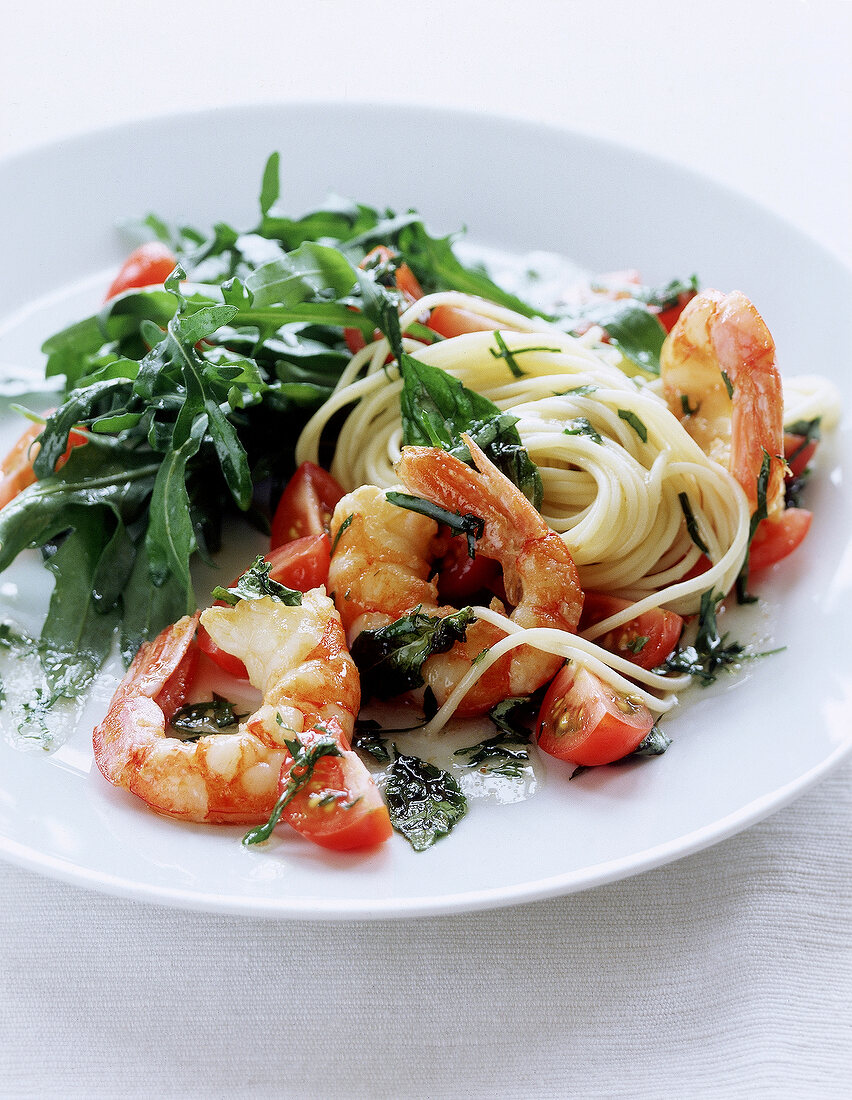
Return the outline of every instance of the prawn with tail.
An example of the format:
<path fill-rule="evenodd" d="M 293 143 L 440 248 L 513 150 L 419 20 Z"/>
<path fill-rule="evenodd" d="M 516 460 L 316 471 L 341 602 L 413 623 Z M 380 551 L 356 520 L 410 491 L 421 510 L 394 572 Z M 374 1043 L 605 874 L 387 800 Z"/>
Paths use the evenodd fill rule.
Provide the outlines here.
<path fill-rule="evenodd" d="M 318 782 L 301 794 L 283 819 L 326 847 L 355 847 L 384 840 L 391 833 L 386 807 L 366 768 L 351 748 L 351 737 L 360 703 L 360 684 L 335 607 L 321 588 L 303 594 L 301 604 L 289 606 L 271 597 L 238 601 L 234 607 L 213 607 L 182 619 L 140 649 L 93 736 L 95 758 L 100 771 L 111 783 L 132 792 L 161 814 L 193 822 L 259 824 L 267 820 L 296 768 L 291 751 L 294 738 L 310 748 L 320 736 L 334 740 L 337 752 L 317 764 Z M 201 736 L 191 743 L 168 735 L 169 721 L 181 699 L 195 651 L 195 633 L 199 620 L 219 647 L 243 660 L 251 684 L 263 694 L 260 706 L 233 731 Z M 341 825 L 339 809 L 359 806 Z"/>
<path fill-rule="evenodd" d="M 512 609 L 509 618 L 516 628 L 548 627 L 574 633 L 584 602 L 577 569 L 561 537 L 550 529 L 521 491 L 499 471 L 469 436 L 462 436 L 476 468 L 438 448 L 405 447 L 395 469 L 407 490 L 449 511 L 475 515 L 484 522 L 476 550 L 502 565 L 504 589 Z M 364 485 L 339 501 L 331 521 L 332 537 L 337 539 L 328 582 L 351 643 L 362 630 L 384 626 L 417 609 L 444 617 L 457 609 L 439 605 L 437 584 L 431 577 L 433 560 L 440 554 L 439 525 L 434 519 L 392 504 L 381 489 Z M 519 646 L 492 663 L 463 698 L 455 713 L 461 717 L 482 715 L 506 697 L 529 694 L 551 680 L 564 658 L 529 646 Z M 467 628 L 465 640 L 456 642 L 448 652 L 429 655 L 421 669 L 424 680 L 442 706 L 481 653 L 506 635 L 496 624 L 479 619 Z"/>
<path fill-rule="evenodd" d="M 661 354 L 661 377 L 668 406 L 707 455 L 726 467 L 744 490 L 753 513 L 758 504 L 758 481 L 766 455 L 770 462 L 765 504 L 769 518 L 778 516 L 784 508 L 784 473 L 783 388 L 777 367 L 774 341 L 761 315 L 747 297 L 737 290 L 727 294 L 709 288 L 688 302 L 664 344 Z"/>

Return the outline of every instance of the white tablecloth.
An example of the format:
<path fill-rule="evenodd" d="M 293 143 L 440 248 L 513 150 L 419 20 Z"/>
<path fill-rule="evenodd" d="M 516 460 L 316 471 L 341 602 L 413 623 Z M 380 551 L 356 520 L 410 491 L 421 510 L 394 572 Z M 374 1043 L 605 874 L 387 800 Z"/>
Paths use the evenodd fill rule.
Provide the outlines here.
<path fill-rule="evenodd" d="M 273 922 L 183 912 L 99 896 L 0 863 L 0 1096 L 574 1097 L 840 1097 L 852 1092 L 852 913 L 852 765 L 847 764 L 791 806 L 717 847 L 633 879 L 570 897 L 489 913 L 408 921 L 341 924 Z M 282 99 L 345 98 L 459 105 L 569 125 L 667 155 L 752 194 L 852 262 L 852 65 L 852 6 L 845 2 L 675 3 L 384 3 L 185 3 L 179 4 L 27 4 L 5 28 L 0 50 L 0 153 L 11 153 L 96 126 L 179 108 Z M 849 318 L 828 318 L 845 349 Z"/>

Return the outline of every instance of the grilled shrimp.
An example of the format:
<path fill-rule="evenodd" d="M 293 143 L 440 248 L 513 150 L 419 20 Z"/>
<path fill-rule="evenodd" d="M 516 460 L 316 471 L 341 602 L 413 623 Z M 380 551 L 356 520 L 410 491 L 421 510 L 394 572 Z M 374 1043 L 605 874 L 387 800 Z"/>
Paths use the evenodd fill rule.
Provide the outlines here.
<path fill-rule="evenodd" d="M 661 376 L 667 402 L 684 427 L 708 455 L 728 469 L 746 493 L 752 512 L 758 505 L 758 480 L 765 453 L 770 457 L 770 472 L 766 495 L 767 512 L 770 518 L 784 510 L 783 396 L 781 379 L 776 365 L 774 341 L 757 309 L 743 294 L 737 291 L 728 294 L 706 289 L 689 302 L 665 342 L 661 354 Z"/>
<path fill-rule="evenodd" d="M 471 438 L 463 436 L 476 465 L 475 470 L 441 449 L 405 447 L 396 470 L 406 489 L 449 510 L 484 519 L 484 529 L 476 550 L 500 563 L 512 621 L 522 627 L 552 627 L 575 632 L 584 600 L 576 568 L 560 536 L 548 528 L 532 504 L 490 461 Z M 420 607 L 424 612 L 446 616 L 457 609 L 439 605 L 437 585 L 430 577 L 440 544 L 437 521 L 390 503 L 381 489 L 364 485 L 339 501 L 332 518 L 332 537 L 340 536 L 331 563 L 328 583 L 351 642 L 362 630 L 379 628 Z M 505 697 L 530 693 L 552 678 L 563 659 L 523 645 L 493 663 L 464 698 L 456 713 L 461 717 L 483 714 Z M 421 671 L 441 705 L 480 653 L 505 635 L 498 626 L 478 619 L 467 630 L 466 639 L 447 652 L 428 657 Z"/>
<path fill-rule="evenodd" d="M 158 813 L 197 822 L 256 824 L 268 819 L 292 762 L 285 742 L 304 732 L 311 741 L 315 729 L 326 730 L 338 739 L 346 768 L 354 767 L 351 756 L 370 779 L 349 744 L 360 701 L 360 683 L 334 606 L 320 588 L 304 593 L 301 605 L 288 606 L 270 597 L 240 601 L 233 607 L 212 607 L 201 613 L 201 621 L 217 645 L 244 660 L 251 684 L 263 693 L 262 704 L 233 732 L 202 736 L 192 743 L 168 735 L 168 722 L 181 699 L 183 683 L 190 678 L 198 614 L 184 618 L 141 647 L 114 696 L 107 715 L 94 731 L 94 752 L 99 769 L 109 781 L 136 794 Z"/>

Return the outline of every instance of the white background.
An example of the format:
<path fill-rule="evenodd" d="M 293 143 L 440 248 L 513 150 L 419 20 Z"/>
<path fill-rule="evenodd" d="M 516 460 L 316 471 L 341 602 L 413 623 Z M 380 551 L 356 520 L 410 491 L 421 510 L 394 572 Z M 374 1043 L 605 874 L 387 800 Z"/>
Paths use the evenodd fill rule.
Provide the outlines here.
<path fill-rule="evenodd" d="M 848 765 L 797 804 L 718 848 L 621 884 L 502 913 L 347 928 L 198 916 L 103 898 L 0 866 L 0 1096 L 131 1096 L 842 1096 L 852 1088 L 849 1066 L 852 980 L 849 843 L 852 773 Z M 0 154 L 9 155 L 90 129 L 187 108 L 286 100 L 344 99 L 458 106 L 564 125 L 677 160 L 750 195 L 852 263 L 852 5 L 839 0 L 684 3 L 338 2 L 33 3 L 9 5 L 0 42 Z M 803 319 L 838 327 L 838 345 L 847 349 L 850 316 Z"/>

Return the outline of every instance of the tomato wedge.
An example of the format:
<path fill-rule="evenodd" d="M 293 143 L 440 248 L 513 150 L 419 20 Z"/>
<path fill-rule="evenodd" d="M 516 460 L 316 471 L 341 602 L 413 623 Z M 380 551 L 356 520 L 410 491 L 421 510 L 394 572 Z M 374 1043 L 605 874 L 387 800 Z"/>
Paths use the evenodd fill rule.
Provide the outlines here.
<path fill-rule="evenodd" d="M 281 818 L 309 840 L 323 847 L 336 850 L 347 850 L 376 847 L 391 836 L 392 828 L 388 811 L 372 776 L 350 745 L 339 722 L 333 717 L 324 723 L 324 729 L 307 730 L 298 736 L 307 747 L 322 737 L 331 734 L 342 751 L 342 756 L 323 756 L 317 762 L 310 780 L 285 808 Z M 279 788 L 282 793 L 287 787 L 293 765 L 293 758 L 288 756 L 282 768 Z"/>
<path fill-rule="evenodd" d="M 782 560 L 796 549 L 804 539 L 809 529 L 812 519 L 812 513 L 804 509 L 788 508 L 776 518 L 768 518 L 761 521 L 758 525 L 749 548 L 749 569 L 753 572 L 767 568 Z"/>
<path fill-rule="evenodd" d="M 322 533 L 297 539 L 273 550 L 265 556 L 265 560 L 271 564 L 269 578 L 292 589 L 304 592 L 327 583 L 330 560 L 330 540 L 328 534 Z M 248 678 L 244 663 L 237 657 L 218 647 L 203 626 L 199 626 L 197 640 L 199 649 L 206 654 L 224 671 L 235 677 L 243 679 Z M 217 605 L 222 606 L 224 601 L 216 601 Z"/>
<path fill-rule="evenodd" d="M 0 464 L 0 508 L 4 507 L 24 489 L 37 481 L 33 468 L 33 461 L 38 452 L 38 445 L 34 443 L 43 430 L 43 424 L 32 424 L 22 434 Z M 70 434 L 67 448 L 56 464 L 57 471 L 64 464 L 73 448 L 86 443 L 86 437 L 80 433 L 72 430 Z"/>
<path fill-rule="evenodd" d="M 817 440 L 813 439 L 808 441 L 805 435 L 789 433 L 784 433 L 784 449 L 785 459 L 789 468 L 788 480 L 800 476 L 811 461 L 817 446 Z"/>
<path fill-rule="evenodd" d="M 652 713 L 636 699 L 618 693 L 593 673 L 572 661 L 565 665 L 552 682 L 545 696 L 539 716 L 536 733 L 539 747 L 552 756 L 583 766 L 594 766 L 614 762 L 633 752 L 649 733 L 654 723 Z"/>
<path fill-rule="evenodd" d="M 492 590 L 497 586 L 502 587 L 501 567 L 498 562 L 477 552 L 472 559 L 468 553 L 466 536 L 460 535 L 451 539 L 447 552 L 438 564 L 438 574 L 437 579 L 439 599 L 451 603 L 464 603 L 484 589 Z"/>
<path fill-rule="evenodd" d="M 595 639 L 595 643 L 615 654 L 645 669 L 652 669 L 661 663 L 674 649 L 683 629 L 683 620 L 681 616 L 669 610 L 658 608 L 642 613 L 637 617 Z M 630 606 L 630 601 L 602 593 L 586 591 L 579 628 L 581 632 Z"/>
<path fill-rule="evenodd" d="M 309 535 L 318 535 L 328 532 L 332 513 L 336 504 L 344 495 L 344 490 L 332 475 L 314 463 L 303 462 L 287 484 L 276 508 L 271 527 L 271 546 L 273 550 L 296 539 Z"/>
<path fill-rule="evenodd" d="M 161 242 L 153 241 L 142 245 L 131 253 L 125 261 L 106 293 L 105 302 L 130 289 L 163 284 L 178 263 L 173 253 Z"/>

